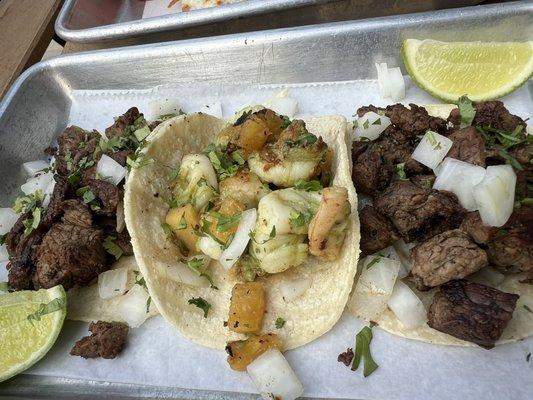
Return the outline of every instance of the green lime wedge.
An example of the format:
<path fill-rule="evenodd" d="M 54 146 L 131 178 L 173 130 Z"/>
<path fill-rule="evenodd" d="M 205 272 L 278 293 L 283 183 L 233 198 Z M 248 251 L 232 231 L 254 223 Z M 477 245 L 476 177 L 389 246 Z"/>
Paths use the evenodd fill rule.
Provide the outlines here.
<path fill-rule="evenodd" d="M 456 102 L 459 97 L 465 94 L 472 100 L 479 101 L 499 98 L 515 90 L 529 79 L 533 73 L 533 42 L 442 42 L 431 40 L 424 40 L 408 39 L 403 42 L 402 51 L 403 60 L 409 74 L 414 82 L 432 95 L 447 102 Z"/>
<path fill-rule="evenodd" d="M 57 286 L 52 288 L 35 291 L 22 291 L 5 294 L 0 294 L 0 382 L 5 380 L 29 368 L 43 357 L 50 349 L 56 340 L 62 327 L 66 314 L 66 295 L 62 286 Z"/>

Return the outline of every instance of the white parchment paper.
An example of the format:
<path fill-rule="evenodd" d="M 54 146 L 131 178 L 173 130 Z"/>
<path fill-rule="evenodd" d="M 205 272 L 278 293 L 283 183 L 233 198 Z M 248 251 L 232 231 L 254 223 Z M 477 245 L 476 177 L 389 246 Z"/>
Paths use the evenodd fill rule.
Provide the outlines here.
<path fill-rule="evenodd" d="M 393 336 L 375 327 L 372 352 L 380 368 L 368 378 L 363 378 L 361 371 L 354 372 L 337 361 L 337 355 L 353 345 L 354 339 L 362 324 L 346 313 L 329 333 L 309 344 L 285 354 L 305 387 L 305 395 L 311 397 L 404 400 L 429 398 L 434 399 L 532 399 L 533 360 L 526 362 L 526 355 L 533 352 L 533 338 L 489 350 L 431 345 Z M 33 374 L 139 384 L 155 385 L 207 390 L 256 392 L 246 373 L 236 373 L 229 368 L 224 352 L 201 347 L 183 338 L 159 316 L 149 320 L 140 328 L 131 330 L 126 348 L 116 360 L 87 360 L 67 355 L 76 340 L 87 334 L 87 324 L 67 322 L 54 349 L 28 373 Z M 221 102 L 224 115 L 229 116 L 242 107 L 263 102 L 285 87 L 289 87 L 289 95 L 298 100 L 300 110 L 297 116 L 342 114 L 350 120 L 358 107 L 366 104 L 385 105 L 391 101 L 379 99 L 375 80 L 288 86 L 253 86 L 197 84 L 133 91 L 74 91 L 69 121 L 84 128 L 102 131 L 113 122 L 113 116 L 118 116 L 132 106 L 136 106 L 150 118 L 179 109 L 190 113 L 217 101 Z M 513 112 L 525 118 L 531 117 L 533 112 L 531 94 L 524 88 L 504 99 L 506 106 Z M 411 85 L 404 103 L 433 104 L 438 102 Z"/>

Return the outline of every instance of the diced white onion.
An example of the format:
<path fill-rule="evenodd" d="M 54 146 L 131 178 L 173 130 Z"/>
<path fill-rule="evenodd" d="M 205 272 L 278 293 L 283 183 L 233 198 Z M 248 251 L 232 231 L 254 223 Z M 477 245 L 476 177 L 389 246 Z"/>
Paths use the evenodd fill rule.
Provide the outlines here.
<path fill-rule="evenodd" d="M 421 326 L 427 321 L 427 312 L 422 302 L 414 292 L 404 283 L 398 280 L 394 285 L 394 289 L 387 303 L 388 306 L 393 312 L 405 328 L 412 329 Z"/>
<path fill-rule="evenodd" d="M 203 255 L 193 255 L 188 258 L 185 263 L 179 261 L 172 265 L 164 266 L 164 272 L 170 280 L 188 285 L 198 287 L 206 287 L 209 285 L 209 281 L 205 277 L 194 271 L 186 264 L 186 262 L 195 259 L 202 261 L 202 266 L 198 269 L 202 273 L 207 267 L 211 261 L 210 257 Z"/>
<path fill-rule="evenodd" d="M 124 204 L 122 200 L 118 203 L 117 207 L 116 216 L 116 232 L 121 233 L 124 229 L 126 227 L 125 223 Z"/>
<path fill-rule="evenodd" d="M 104 154 L 101 157 L 97 165 L 97 174 L 103 179 L 114 185 L 118 185 L 126 175 L 127 169 L 110 157 Z"/>
<path fill-rule="evenodd" d="M 250 232 L 254 229 L 257 218 L 257 210 L 255 209 L 249 209 L 242 212 L 238 227 L 234 237 L 230 244 L 222 253 L 219 260 L 220 264 L 227 269 L 230 269 L 244 252 L 250 239 Z"/>
<path fill-rule="evenodd" d="M 400 269 L 401 262 L 378 256 L 367 256 L 362 263 L 362 270 L 350 300 L 350 308 L 360 317 L 366 320 L 375 321 L 386 308 Z"/>
<path fill-rule="evenodd" d="M 10 208 L 0 208 L 0 235 L 3 235 L 9 232 L 18 219 L 18 215 Z"/>
<path fill-rule="evenodd" d="M 357 127 L 354 132 L 354 140 L 360 140 L 364 138 L 371 140 L 377 139 L 380 135 L 391 123 L 389 118 L 385 116 L 380 115 L 372 111 L 369 111 L 359 118 L 357 118 Z"/>
<path fill-rule="evenodd" d="M 270 349 L 257 358 L 247 366 L 247 371 L 259 392 L 264 399 L 272 400 L 273 399 L 293 400 L 299 397 L 303 394 L 304 389 L 298 378 L 281 352 L 275 349 Z"/>
<path fill-rule="evenodd" d="M 98 275 L 98 285 L 99 297 L 102 299 L 110 299 L 117 296 L 123 295 L 126 291 L 126 286 L 128 275 L 128 270 L 125 268 L 119 268 L 107 271 L 106 271 Z"/>
<path fill-rule="evenodd" d="M 451 148 L 453 143 L 449 138 L 432 131 L 428 131 L 422 138 L 411 156 L 415 160 L 428 167 L 434 169 L 439 165 Z"/>
<path fill-rule="evenodd" d="M 474 274 L 469 277 L 470 280 L 481 283 L 485 284 L 489 284 L 491 286 L 496 287 L 500 285 L 505 279 L 505 275 L 499 272 L 492 267 L 488 266 L 483 268 Z"/>
<path fill-rule="evenodd" d="M 22 165 L 25 172 L 29 177 L 31 177 L 35 176 L 38 172 L 50 167 L 49 163 L 43 160 L 35 160 L 37 161 L 32 161 L 24 163 Z"/>
<path fill-rule="evenodd" d="M 395 102 L 397 102 L 405 98 L 405 83 L 404 78 L 401 71 L 399 67 L 394 68 L 388 68 L 389 90 L 391 99 Z"/>
<path fill-rule="evenodd" d="M 283 298 L 286 302 L 290 302 L 301 296 L 311 285 L 312 282 L 310 278 L 304 278 L 300 279 L 288 280 L 283 280 L 277 285 Z"/>
<path fill-rule="evenodd" d="M 31 194 L 40 189 L 44 193 L 48 186 L 53 180 L 53 173 L 49 172 L 47 173 L 39 175 L 30 179 L 25 183 L 21 187 L 21 189 L 26 195 Z"/>
<path fill-rule="evenodd" d="M 401 239 L 396 242 L 393 245 L 395 249 L 401 263 L 401 267 L 398 275 L 398 279 L 402 279 L 406 277 L 409 273 L 412 267 L 412 262 L 410 250 L 417 244 L 411 243 L 408 244 L 403 241 L 403 239 Z"/>
<path fill-rule="evenodd" d="M 43 207 L 46 208 L 47 208 L 50 202 L 56 183 L 57 182 L 53 179 L 48 185 L 44 192 Z"/>
<path fill-rule="evenodd" d="M 213 187 L 214 189 L 218 190 L 218 183 L 216 174 L 212 165 L 208 157 L 203 154 L 187 154 L 182 158 L 180 170 L 180 175 L 185 175 L 188 177 L 188 181 L 193 182 L 198 182 L 201 178 L 205 178 L 209 186 Z"/>
<path fill-rule="evenodd" d="M 470 212 L 478 209 L 478 205 L 474 196 L 473 187 L 482 181 L 486 173 L 483 167 L 475 165 L 451 158 L 446 158 L 442 163 L 438 171 L 438 174 L 433 186 L 433 189 L 450 191 L 456 194 L 461 205 Z"/>
<path fill-rule="evenodd" d="M 513 212 L 516 180 L 516 175 L 513 169 L 510 165 L 496 165 L 487 167 L 485 175 L 481 181 L 473 187 L 473 195 L 477 204 L 482 221 L 487 225 L 499 227 L 505 224 Z"/>
<path fill-rule="evenodd" d="M 197 245 L 199 250 L 206 255 L 213 259 L 218 260 L 220 259 L 223 252 L 222 246 L 212 238 L 209 236 L 202 236 L 198 241 Z"/>
<path fill-rule="evenodd" d="M 270 108 L 277 113 L 288 117 L 292 119 L 295 115 L 298 109 L 298 103 L 296 99 L 289 97 L 273 97 L 270 102 Z"/>
<path fill-rule="evenodd" d="M 9 260 L 9 256 L 6 245 L 4 244 L 2 245 L 0 245 L 0 262 L 8 261 Z"/>
<path fill-rule="evenodd" d="M 141 285 L 134 284 L 132 288 L 128 292 L 128 293 L 121 297 L 121 300 L 118 306 L 118 311 L 120 316 L 130 327 L 135 328 L 143 324 L 149 316 L 147 309 L 149 294 Z"/>
<path fill-rule="evenodd" d="M 204 106 L 200 108 L 200 112 L 202 113 L 211 115 L 220 118 L 222 118 L 223 115 L 222 110 L 222 106 L 220 101 L 215 101 L 215 102 L 205 105 Z"/>
<path fill-rule="evenodd" d="M 390 97 L 390 90 L 388 72 L 388 68 L 386 63 L 375 63 L 376 68 L 377 72 L 378 85 L 380 97 L 385 98 Z"/>

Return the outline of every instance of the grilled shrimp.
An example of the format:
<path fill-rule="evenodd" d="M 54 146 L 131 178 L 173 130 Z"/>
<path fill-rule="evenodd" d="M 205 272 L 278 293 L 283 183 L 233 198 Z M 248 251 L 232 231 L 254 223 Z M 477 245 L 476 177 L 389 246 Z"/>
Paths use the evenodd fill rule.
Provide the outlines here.
<path fill-rule="evenodd" d="M 348 225 L 350 210 L 350 205 L 348 198 L 347 189 L 340 187 L 330 187 L 323 190 L 319 208 L 309 225 L 309 250 L 311 254 L 329 261 L 335 260 L 338 256 L 344 241 Z"/>

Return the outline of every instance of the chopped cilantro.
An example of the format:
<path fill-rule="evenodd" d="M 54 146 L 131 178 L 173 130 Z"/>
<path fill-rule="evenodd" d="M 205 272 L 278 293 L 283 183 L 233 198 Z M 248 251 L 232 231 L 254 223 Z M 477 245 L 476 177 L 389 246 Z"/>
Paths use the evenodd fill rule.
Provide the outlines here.
<path fill-rule="evenodd" d="M 175 229 L 177 230 L 181 230 L 187 228 L 187 222 L 184 216 L 183 214 L 179 222 Z"/>
<path fill-rule="evenodd" d="M 27 219 L 23 221 L 23 224 L 25 228 L 24 233 L 26 236 L 30 234 L 34 229 L 37 229 L 40 223 L 41 219 L 42 211 L 41 213 L 41 208 L 38 207 L 32 210 L 32 217 Z"/>
<path fill-rule="evenodd" d="M 291 123 L 291 121 L 289 117 L 287 116 L 281 115 L 282 123 L 280 127 L 282 130 L 287 128 Z"/>
<path fill-rule="evenodd" d="M 405 171 L 405 163 L 400 163 L 395 165 L 395 172 L 397 176 L 398 176 L 400 180 L 407 180 L 407 177 Z"/>
<path fill-rule="evenodd" d="M 239 165 L 241 165 L 245 164 L 246 161 L 238 151 L 234 151 L 231 155 L 232 159 Z"/>
<path fill-rule="evenodd" d="M 289 223 L 292 228 L 296 228 L 308 225 L 312 218 L 312 214 L 307 212 L 292 212 L 289 217 Z"/>
<path fill-rule="evenodd" d="M 172 182 L 177 178 L 180 171 L 180 166 L 178 163 L 178 165 L 172 168 L 168 178 L 169 181 Z"/>
<path fill-rule="evenodd" d="M 235 214 L 231 216 L 227 216 L 219 213 L 218 212 L 214 212 L 210 215 L 213 215 L 217 220 L 217 224 L 216 228 L 218 232 L 223 232 L 227 231 L 238 224 L 240 220 L 241 216 L 241 213 Z"/>
<path fill-rule="evenodd" d="M 96 200 L 96 196 L 87 185 L 76 190 L 76 195 L 82 197 L 84 203 L 89 204 L 90 204 Z"/>
<path fill-rule="evenodd" d="M 175 117 L 178 116 L 178 114 L 174 113 L 167 113 L 169 114 L 164 114 L 159 116 L 156 120 L 165 121 L 167 120 Z M 183 111 L 181 110 L 179 110 L 179 115 L 183 114 Z"/>
<path fill-rule="evenodd" d="M 245 161 L 239 153 L 235 155 L 236 151 L 230 156 L 224 151 L 227 149 L 219 147 L 214 144 L 210 144 L 204 151 L 204 152 L 208 157 L 210 161 L 218 175 L 220 180 L 225 179 L 234 175 L 245 162 Z"/>
<path fill-rule="evenodd" d="M 135 270 L 134 269 L 135 280 L 134 284 L 136 284 L 146 289 L 147 291 L 147 287 L 145 279 L 140 273 L 139 271 Z"/>
<path fill-rule="evenodd" d="M 311 145 L 317 142 L 318 138 L 314 135 L 310 133 L 307 133 L 303 135 L 294 140 L 287 140 L 286 143 L 291 146 L 296 146 L 300 145 L 304 146 L 307 145 Z"/>
<path fill-rule="evenodd" d="M 369 269 L 380 261 L 381 257 L 379 256 L 375 257 L 368 263 L 368 264 L 366 268 L 367 270 Z"/>
<path fill-rule="evenodd" d="M 243 112 L 236 121 L 233 126 L 237 126 L 243 124 L 246 120 L 252 113 L 252 111 L 250 110 Z"/>
<path fill-rule="evenodd" d="M 149 127 L 146 123 L 145 125 L 138 129 L 134 131 L 134 135 L 139 142 L 142 142 L 150 133 L 151 132 Z"/>
<path fill-rule="evenodd" d="M 154 159 L 151 158 L 140 152 L 136 152 L 133 154 L 128 156 L 126 162 L 129 169 L 137 169 L 145 166 L 150 164 L 154 162 Z"/>
<path fill-rule="evenodd" d="M 40 321 L 42 316 L 52 313 L 61 309 L 65 306 L 64 300 L 60 298 L 52 299 L 49 303 L 41 303 L 38 309 L 34 313 L 27 315 L 27 319 L 33 326 L 33 321 Z"/>
<path fill-rule="evenodd" d="M 0 236 L 0 245 L 4 245 L 6 241 L 8 233 L 1 235 Z"/>
<path fill-rule="evenodd" d="M 107 236 L 104 240 L 103 245 L 104 249 L 110 254 L 114 256 L 117 261 L 123 254 L 123 252 L 121 248 L 115 243 L 116 237 L 112 236 Z"/>
<path fill-rule="evenodd" d="M 375 120 L 372 124 L 373 125 L 381 125 L 381 118 L 379 118 Z"/>
<path fill-rule="evenodd" d="M 375 371 L 378 367 L 372 357 L 370 349 L 370 344 L 372 340 L 372 328 L 368 326 L 364 326 L 357 334 L 356 337 L 354 356 L 351 368 L 353 371 L 357 370 L 360 364 L 361 360 L 363 361 L 363 373 L 364 377 L 367 377 Z"/>
<path fill-rule="evenodd" d="M 276 235 L 276 229 L 275 224 L 272 228 L 268 238 L 262 242 L 258 242 L 255 236 L 255 232 L 253 231 L 252 230 L 249 234 L 250 239 L 254 241 L 255 243 L 260 244 L 264 244 L 273 239 Z"/>
<path fill-rule="evenodd" d="M 275 322 L 275 327 L 278 329 L 282 329 L 285 324 L 286 321 L 283 318 L 279 317 L 278 317 Z"/>
<path fill-rule="evenodd" d="M 34 192 L 28 195 L 19 197 L 16 199 L 14 204 L 13 209 L 16 213 L 22 213 L 30 211 L 41 205 L 44 199 L 44 195 L 43 190 L 39 189 Z"/>
<path fill-rule="evenodd" d="M 363 129 L 368 129 L 369 127 L 369 121 L 367 118 L 363 123 Z"/>
<path fill-rule="evenodd" d="M 438 150 L 441 149 L 441 142 L 436 139 L 435 134 L 433 131 L 430 131 L 428 130 L 425 135 L 425 137 L 428 142 L 434 150 Z"/>
<path fill-rule="evenodd" d="M 465 95 L 464 95 L 459 98 L 457 103 L 460 115 L 460 129 L 471 125 L 476 113 L 476 109 L 474 108 L 471 100 Z"/>
<path fill-rule="evenodd" d="M 151 296 L 149 296 L 146 303 L 146 314 L 150 313 L 149 312 L 150 307 L 152 299 Z"/>
<path fill-rule="evenodd" d="M 509 164 L 514 168 L 521 171 L 523 170 L 523 166 L 512 156 L 504 149 L 500 149 L 498 153 L 501 157 L 505 159 L 507 164 Z"/>
<path fill-rule="evenodd" d="M 524 198 L 520 201 L 521 205 L 533 205 L 533 198 L 529 197 L 528 198 Z"/>
<path fill-rule="evenodd" d="M 167 238 L 171 236 L 172 232 L 172 228 L 171 227 L 168 223 L 164 222 L 160 224 Z"/>
<path fill-rule="evenodd" d="M 214 283 L 210 275 L 202 271 L 202 269 L 204 265 L 204 261 L 201 259 L 195 257 L 187 261 L 187 266 L 195 273 L 199 276 L 201 277 L 205 277 L 209 282 L 210 283 L 210 287 L 218 291 L 218 287 L 214 285 Z"/>
<path fill-rule="evenodd" d="M 188 300 L 188 304 L 194 305 L 199 308 L 203 310 L 204 316 L 204 318 L 207 318 L 209 310 L 211 306 L 206 300 L 200 297 L 196 297 L 198 298 L 192 298 Z"/>
<path fill-rule="evenodd" d="M 532 311 L 531 309 L 528 305 L 524 304 L 523 307 L 525 310 L 531 313 L 533 313 L 533 309 Z"/>
<path fill-rule="evenodd" d="M 318 191 L 322 189 L 323 187 L 321 183 L 317 180 L 315 180 L 307 181 L 302 179 L 295 182 L 295 188 L 298 189 L 308 191 Z"/>

